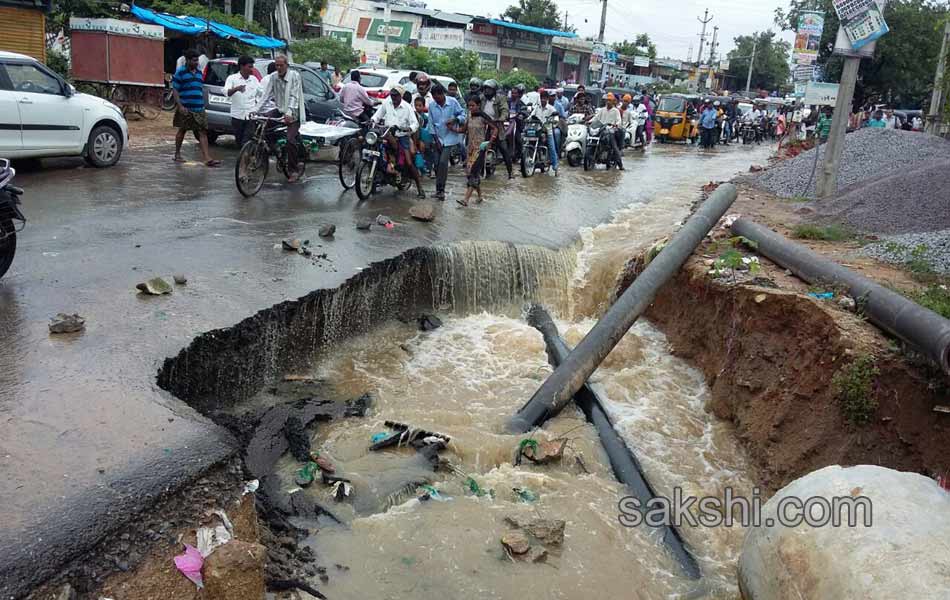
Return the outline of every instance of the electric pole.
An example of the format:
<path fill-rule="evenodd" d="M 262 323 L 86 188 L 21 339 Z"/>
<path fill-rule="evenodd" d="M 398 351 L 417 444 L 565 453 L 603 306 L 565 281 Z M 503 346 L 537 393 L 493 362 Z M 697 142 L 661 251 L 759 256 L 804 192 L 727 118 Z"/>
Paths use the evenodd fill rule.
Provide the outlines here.
<path fill-rule="evenodd" d="M 602 11 L 600 25 L 599 29 L 598 42 L 603 43 L 604 41 L 605 26 L 607 11 L 607 0 L 602 0 Z"/>
<path fill-rule="evenodd" d="M 568 25 L 568 11 L 565 11 L 564 24 L 564 28 L 563 26 L 564 31 L 567 31 Z"/>
<path fill-rule="evenodd" d="M 386 4 L 384 14 L 384 18 L 385 22 L 384 27 L 384 53 L 386 56 L 386 62 L 388 62 L 389 44 L 389 36 L 391 12 L 391 7 L 390 0 L 386 0 Z"/>
<path fill-rule="evenodd" d="M 756 32 L 753 36 L 753 44 L 752 53 L 748 70 L 746 89 L 746 96 L 748 96 L 750 92 L 751 80 L 752 72 L 753 70 L 757 44 L 758 35 Z"/>
<path fill-rule="evenodd" d="M 926 116 L 925 131 L 930 134 L 937 135 L 939 134 L 941 118 L 941 112 L 940 108 L 943 94 L 944 82 L 944 73 L 948 50 L 948 46 L 950 46 L 950 21 L 945 25 L 943 40 L 939 57 L 937 64 L 931 101 L 929 113 Z"/>
<path fill-rule="evenodd" d="M 712 82 L 714 71 L 714 63 L 716 55 L 717 47 L 718 26 L 714 26 L 714 30 L 710 46 L 709 65 L 709 75 L 707 80 L 709 89 L 712 90 Z"/>
<path fill-rule="evenodd" d="M 690 43 L 687 58 L 687 63 L 692 63 L 692 59 L 693 45 L 691 41 Z"/>
<path fill-rule="evenodd" d="M 254 0 L 245 0 L 245 12 L 244 16 L 246 21 L 251 22 L 254 20 Z"/>
<path fill-rule="evenodd" d="M 850 114 L 854 91 L 861 60 L 861 56 L 847 56 L 844 60 L 844 64 L 839 86 L 838 93 L 822 165 L 818 178 L 816 186 L 818 197 L 822 199 L 833 196 L 837 191 L 837 182 L 838 168 L 844 145 L 846 130 Z"/>
<path fill-rule="evenodd" d="M 700 40 L 699 47 L 697 55 L 697 65 L 701 64 L 702 60 L 703 48 L 706 36 L 706 25 L 711 21 L 713 17 L 709 16 L 708 7 L 705 11 L 703 20 L 697 17 L 697 20 L 702 23 L 702 32 L 700 35 Z"/>

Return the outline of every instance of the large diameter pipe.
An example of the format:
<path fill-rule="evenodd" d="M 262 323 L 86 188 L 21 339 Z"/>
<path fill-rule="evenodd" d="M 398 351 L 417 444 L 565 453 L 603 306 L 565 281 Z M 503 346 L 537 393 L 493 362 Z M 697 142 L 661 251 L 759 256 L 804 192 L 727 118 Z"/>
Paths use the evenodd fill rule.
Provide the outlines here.
<path fill-rule="evenodd" d="M 598 394 L 585 382 L 574 396 L 574 401 L 584 412 L 588 420 L 596 429 L 615 476 L 639 502 L 639 506 L 646 508 L 653 505 L 648 503 L 656 497 L 656 493 L 645 476 L 641 465 L 633 452 L 618 433 L 606 412 Z M 556 367 L 566 359 L 571 351 L 560 336 L 556 326 L 547 312 L 540 305 L 532 305 L 528 313 L 528 322 L 543 334 L 550 363 Z M 662 525 L 655 528 L 660 530 L 663 542 L 688 578 L 699 579 L 702 575 L 698 564 L 687 548 L 678 530 L 674 526 Z"/>
<path fill-rule="evenodd" d="M 809 283 L 820 283 L 845 286 L 872 323 L 913 346 L 940 366 L 946 373 L 950 374 L 950 321 L 936 313 L 834 262 L 827 259 L 755 222 L 745 219 L 738 219 L 731 226 L 732 232 L 745 237 L 758 244 L 757 251 Z"/>
<path fill-rule="evenodd" d="M 736 199 L 737 189 L 733 184 L 721 184 L 688 220 L 661 252 L 656 256 L 563 362 L 555 370 L 528 401 L 509 422 L 509 429 L 514 432 L 525 432 L 559 413 L 652 302 L 660 287 L 675 274 L 693 251 Z"/>

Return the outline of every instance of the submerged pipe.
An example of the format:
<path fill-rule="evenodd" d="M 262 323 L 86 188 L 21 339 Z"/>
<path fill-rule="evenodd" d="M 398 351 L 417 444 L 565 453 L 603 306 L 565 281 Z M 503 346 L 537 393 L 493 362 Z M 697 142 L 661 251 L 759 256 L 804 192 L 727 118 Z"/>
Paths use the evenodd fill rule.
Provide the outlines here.
<path fill-rule="evenodd" d="M 643 474 L 643 470 L 635 455 L 617 432 L 603 407 L 601 400 L 588 384 L 584 383 L 574 396 L 574 400 L 597 430 L 603 447 L 607 454 L 616 479 L 626 485 L 630 494 L 637 498 L 642 507 L 652 506 L 647 503 L 656 497 L 656 493 Z M 543 334 L 548 356 L 552 366 L 556 367 L 567 358 L 571 350 L 560 336 L 556 326 L 545 309 L 539 305 L 532 305 L 527 316 L 528 323 L 537 329 Z M 681 536 L 675 526 L 661 525 L 655 528 L 661 531 L 663 542 L 689 578 L 698 580 L 702 576 L 698 563 L 687 549 Z"/>
<path fill-rule="evenodd" d="M 834 262 L 827 259 L 755 222 L 745 219 L 738 219 L 731 226 L 732 233 L 746 237 L 758 244 L 757 251 L 809 283 L 841 284 L 845 286 L 872 323 L 910 344 L 939 365 L 944 372 L 950 374 L 950 321 L 930 310 Z"/>
<path fill-rule="evenodd" d="M 559 413 L 651 303 L 660 287 L 673 276 L 697 246 L 733 203 L 737 195 L 736 187 L 729 183 L 720 185 L 687 221 L 666 246 L 650 263 L 569 355 L 509 422 L 509 430 L 516 432 L 525 432 Z"/>

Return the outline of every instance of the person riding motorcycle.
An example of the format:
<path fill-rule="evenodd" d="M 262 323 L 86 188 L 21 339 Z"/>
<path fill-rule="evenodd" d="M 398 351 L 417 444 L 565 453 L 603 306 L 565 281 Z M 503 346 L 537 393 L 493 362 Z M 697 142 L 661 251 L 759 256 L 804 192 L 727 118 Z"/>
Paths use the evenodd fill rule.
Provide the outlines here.
<path fill-rule="evenodd" d="M 575 93 L 571 107 L 570 114 L 584 114 L 585 118 L 589 118 L 594 112 L 594 108 L 591 104 L 590 99 L 586 91 L 585 86 L 579 85 Z"/>
<path fill-rule="evenodd" d="M 412 136 L 419 128 L 419 122 L 415 112 L 410 104 L 405 102 L 403 96 L 406 90 L 397 84 L 390 90 L 390 98 L 382 102 L 372 118 L 373 125 L 381 124 L 390 129 L 385 139 L 390 155 L 387 160 L 387 169 L 390 173 L 394 173 L 401 159 L 416 184 L 419 198 L 426 198 L 421 183 L 421 177 L 414 163 Z"/>
<path fill-rule="evenodd" d="M 469 81 L 469 94 L 481 96 L 481 91 L 483 86 L 483 82 L 480 78 L 476 77 L 472 77 Z"/>
<path fill-rule="evenodd" d="M 512 149 L 512 157 L 514 161 L 520 160 L 522 148 L 522 134 L 524 127 L 524 123 L 530 111 L 524 100 L 527 89 L 524 84 L 517 84 L 510 90 L 509 107 L 509 117 L 514 126 L 513 131 L 513 135 L 514 145 Z"/>
<path fill-rule="evenodd" d="M 560 129 L 553 125 L 553 119 L 559 115 L 557 109 L 554 105 L 555 94 L 549 90 L 545 90 L 541 95 L 540 103 L 534 108 L 529 118 L 536 119 L 541 123 L 546 134 L 550 160 L 553 171 L 556 177 L 558 170 L 558 160 L 560 144 Z"/>
<path fill-rule="evenodd" d="M 497 93 L 499 85 L 497 81 L 492 78 L 484 82 L 482 90 L 484 99 L 482 111 L 485 115 L 489 119 L 502 131 L 504 122 L 509 119 L 509 105 L 506 97 Z M 505 163 L 509 179 L 513 179 L 513 166 L 511 154 L 505 137 L 499 137 L 496 141 L 497 147 L 502 156 Z"/>
<path fill-rule="evenodd" d="M 725 114 L 724 133 L 725 139 L 724 144 L 728 145 L 732 140 L 735 133 L 735 126 L 738 114 L 738 99 L 734 98 L 731 102 L 727 102 L 725 106 Z"/>
<path fill-rule="evenodd" d="M 431 92 L 432 83 L 428 75 L 424 73 L 419 73 L 416 79 L 416 91 L 412 96 L 413 101 L 418 97 L 422 97 L 426 104 L 427 105 L 433 99 Z"/>
<path fill-rule="evenodd" d="M 619 169 L 624 170 L 620 148 L 622 147 L 624 131 L 621 127 L 622 119 L 619 109 L 616 106 L 616 96 L 612 93 L 608 93 L 605 98 L 607 104 L 585 120 L 589 121 L 588 122 L 595 119 L 606 127 L 612 128 L 611 135 L 607 136 L 611 147 L 611 154 Z"/>

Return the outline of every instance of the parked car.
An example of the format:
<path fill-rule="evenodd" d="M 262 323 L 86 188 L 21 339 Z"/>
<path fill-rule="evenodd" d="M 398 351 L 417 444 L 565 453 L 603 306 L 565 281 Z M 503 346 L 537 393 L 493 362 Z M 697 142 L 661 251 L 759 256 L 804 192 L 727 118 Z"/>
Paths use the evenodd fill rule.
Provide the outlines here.
<path fill-rule="evenodd" d="M 82 156 L 91 166 L 104 167 L 115 165 L 128 141 L 128 126 L 120 108 L 110 102 L 92 95 L 78 93 L 73 86 L 47 67 L 29 56 L 0 50 L 0 156 L 8 158 L 33 158 L 63 156 Z"/>
<path fill-rule="evenodd" d="M 222 58 L 209 61 L 204 72 L 204 84 L 206 107 L 208 114 L 209 142 L 215 141 L 219 135 L 233 135 L 230 114 L 230 99 L 224 94 L 223 87 L 228 76 L 238 72 L 237 58 Z M 307 120 L 319 123 L 324 123 L 343 107 L 337 95 L 315 70 L 300 64 L 291 64 L 290 68 L 299 72 L 301 76 L 307 116 Z M 274 61 L 269 58 L 255 59 L 255 74 L 260 78 L 267 73 L 267 67 Z"/>
<path fill-rule="evenodd" d="M 458 85 L 456 81 L 452 77 L 435 75 L 430 78 L 435 82 L 440 83 L 444 88 L 448 89 L 449 84 L 454 84 Z"/>
<path fill-rule="evenodd" d="M 404 86 L 409 82 L 409 74 L 413 71 L 405 70 L 400 70 L 385 68 L 368 68 L 360 67 L 347 73 L 343 80 L 344 84 L 351 80 L 351 73 L 355 70 L 359 70 L 361 78 L 360 83 L 366 90 L 368 95 L 377 103 L 388 97 L 391 89 L 397 84 Z"/>

